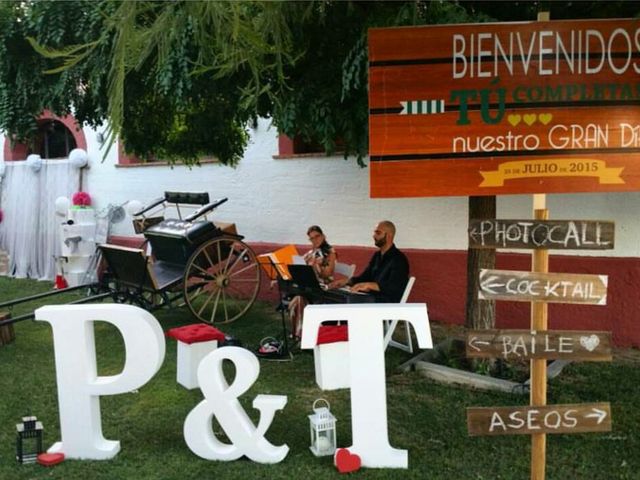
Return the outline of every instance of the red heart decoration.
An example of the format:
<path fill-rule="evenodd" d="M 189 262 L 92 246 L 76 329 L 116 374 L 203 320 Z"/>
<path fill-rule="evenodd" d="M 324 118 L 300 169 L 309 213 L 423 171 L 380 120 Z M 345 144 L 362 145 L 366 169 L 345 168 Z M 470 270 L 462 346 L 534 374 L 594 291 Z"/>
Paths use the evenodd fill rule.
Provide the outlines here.
<path fill-rule="evenodd" d="M 334 460 L 337 468 L 340 473 L 348 473 L 356 471 L 361 468 L 361 461 L 360 457 L 356 454 L 352 454 L 348 449 L 342 448 L 337 450 Z"/>
<path fill-rule="evenodd" d="M 65 457 L 63 453 L 42 453 L 37 456 L 37 462 L 44 466 L 51 466 L 56 465 L 64 461 Z"/>

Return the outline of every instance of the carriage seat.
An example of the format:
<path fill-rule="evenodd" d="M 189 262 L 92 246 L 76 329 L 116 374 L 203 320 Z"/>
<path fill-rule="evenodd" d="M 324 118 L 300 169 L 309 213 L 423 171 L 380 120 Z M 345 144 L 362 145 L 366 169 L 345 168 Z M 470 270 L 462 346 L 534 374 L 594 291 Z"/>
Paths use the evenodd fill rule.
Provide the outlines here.
<path fill-rule="evenodd" d="M 206 241 L 223 234 L 237 235 L 235 224 L 204 221 L 191 222 L 177 219 L 167 219 L 147 229 L 144 234 L 151 244 L 152 250 L 156 259 L 179 265 L 186 265 L 190 256 L 196 249 L 200 245 Z"/>
<path fill-rule="evenodd" d="M 150 239 L 154 237 L 166 237 L 178 239 L 184 239 L 192 243 L 200 243 L 205 239 L 210 238 L 214 233 L 220 230 L 214 223 L 207 221 L 190 222 L 177 219 L 166 219 L 159 223 L 148 228 L 145 233 L 145 237 Z"/>
<path fill-rule="evenodd" d="M 132 248 L 109 244 L 100 244 L 98 247 L 111 273 L 119 283 L 125 286 L 148 291 L 162 291 L 179 282 L 184 274 L 183 269 L 162 261 L 152 262 L 142 249 Z"/>

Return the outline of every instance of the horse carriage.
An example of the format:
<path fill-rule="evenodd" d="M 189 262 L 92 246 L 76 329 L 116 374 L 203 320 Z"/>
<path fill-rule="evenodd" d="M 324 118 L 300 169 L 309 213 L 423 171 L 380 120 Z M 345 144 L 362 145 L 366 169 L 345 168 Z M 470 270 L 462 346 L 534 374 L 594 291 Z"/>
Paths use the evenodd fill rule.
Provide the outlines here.
<path fill-rule="evenodd" d="M 120 303 L 132 303 L 149 310 L 178 303 L 186 306 L 199 321 L 214 324 L 228 323 L 238 319 L 249 310 L 256 298 L 260 287 L 260 267 L 254 252 L 237 232 L 235 224 L 209 221 L 206 217 L 226 201 L 227 197 L 210 202 L 208 193 L 165 192 L 165 195 L 133 214 L 136 233 L 142 233 L 152 252 L 147 254 L 147 245 L 133 248 L 110 244 L 100 244 L 97 252 L 103 261 L 100 281 L 11 301 L 0 304 L 0 308 L 11 308 L 18 304 L 75 290 L 88 289 L 91 295 L 71 303 L 86 303 L 109 297 Z M 167 219 L 157 214 L 160 209 L 164 212 L 169 205 L 175 206 L 178 218 Z M 196 210 L 183 218 L 181 208 L 196 206 Z M 34 317 L 32 313 L 13 318 L 11 322 Z"/>

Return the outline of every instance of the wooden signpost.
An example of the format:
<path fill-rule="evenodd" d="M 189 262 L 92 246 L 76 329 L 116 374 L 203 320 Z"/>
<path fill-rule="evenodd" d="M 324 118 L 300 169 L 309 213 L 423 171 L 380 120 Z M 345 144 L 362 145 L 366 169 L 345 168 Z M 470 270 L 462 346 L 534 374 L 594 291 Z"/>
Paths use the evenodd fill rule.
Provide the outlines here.
<path fill-rule="evenodd" d="M 540 12 L 536 22 L 384 28 L 369 30 L 369 110 L 370 196 L 380 198 L 533 194 L 533 220 L 469 220 L 469 248 L 532 248 L 532 272 L 481 271 L 479 298 L 531 302 L 531 325 L 529 331 L 487 331 L 488 338 L 472 331 L 466 346 L 473 356 L 524 357 L 531 359 L 530 407 L 505 407 L 501 409 L 469 409 L 469 430 L 472 435 L 522 433 L 531 434 L 531 480 L 545 479 L 546 433 L 610 430 L 609 404 L 547 406 L 546 362 L 550 357 L 597 361 L 610 359 L 610 336 L 604 332 L 548 332 L 547 304 L 551 302 L 606 305 L 607 279 L 606 275 L 548 274 L 548 249 L 606 250 L 614 247 L 614 223 L 591 220 L 549 220 L 545 193 L 640 191 L 640 91 L 638 87 L 640 23 L 633 19 L 550 21 L 548 13 Z"/>
<path fill-rule="evenodd" d="M 608 279 L 606 275 L 567 274 L 561 273 L 538 273 L 515 271 L 480 269 L 480 287 L 479 298 L 486 300 L 513 300 L 511 301 L 584 304 L 606 305 L 606 296 Z"/>
<path fill-rule="evenodd" d="M 547 303 L 569 303 L 606 305 L 608 277 L 603 275 L 548 273 L 548 245 L 556 248 L 603 249 L 613 245 L 613 223 L 576 220 L 549 222 L 544 196 L 535 195 L 534 200 L 534 220 L 471 220 L 469 228 L 470 247 L 475 248 L 507 247 L 532 249 L 532 272 L 484 269 L 480 271 L 478 298 L 531 302 L 531 330 L 474 330 L 467 333 L 466 356 L 478 358 L 529 359 L 531 364 L 530 407 L 510 407 L 468 408 L 467 413 L 469 435 L 495 435 L 528 434 L 532 438 L 531 461 L 531 480 L 545 479 L 546 459 L 546 434 L 595 432 L 612 430 L 609 403 L 547 406 L 547 386 L 546 359 L 559 359 L 593 361 L 611 361 L 611 336 L 609 332 L 580 331 L 548 331 Z"/>
<path fill-rule="evenodd" d="M 527 248 L 532 250 L 531 272 L 480 269 L 478 298 L 485 299 L 531 302 L 531 330 L 472 330 L 467 333 L 466 352 L 468 357 L 475 358 L 529 359 L 531 364 L 530 407 L 467 408 L 467 424 L 470 435 L 531 435 L 531 480 L 544 480 L 546 467 L 546 433 L 571 433 L 611 431 L 611 411 L 608 403 L 576 405 L 547 405 L 547 359 L 611 361 L 611 334 L 607 332 L 581 331 L 548 331 L 547 303 L 574 303 L 606 306 L 608 277 L 604 275 L 590 275 L 559 273 L 549 273 L 549 248 L 564 249 L 598 249 L 613 248 L 614 227 L 612 222 L 569 220 L 548 221 L 545 195 L 534 195 L 534 220 L 469 220 L 469 247 L 474 248 Z"/>
<path fill-rule="evenodd" d="M 547 359 L 560 359 L 578 361 L 608 361 L 612 360 L 611 347 L 611 332 L 589 331 L 562 331 L 558 330 L 533 332 L 528 330 L 469 330 L 466 335 L 466 357 L 474 358 L 530 359 L 534 358 Z"/>
<path fill-rule="evenodd" d="M 482 219 L 484 220 L 471 220 L 469 224 L 469 244 L 471 248 L 515 248 L 528 249 L 532 248 L 549 249 L 605 250 L 614 248 L 614 222 L 558 220 L 552 221 Z"/>

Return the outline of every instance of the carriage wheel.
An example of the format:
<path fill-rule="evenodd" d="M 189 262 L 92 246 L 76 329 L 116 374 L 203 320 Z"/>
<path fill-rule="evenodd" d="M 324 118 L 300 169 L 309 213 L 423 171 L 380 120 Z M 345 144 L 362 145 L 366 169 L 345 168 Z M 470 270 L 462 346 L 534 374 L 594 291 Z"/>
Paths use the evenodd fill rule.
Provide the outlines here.
<path fill-rule="evenodd" d="M 195 317 L 204 322 L 220 324 L 232 322 L 244 314 L 252 305 L 258 293 L 260 282 L 260 271 L 257 259 L 251 248 L 241 241 L 226 237 L 221 237 L 204 242 L 190 257 L 185 272 L 183 286 L 186 304 Z"/>

